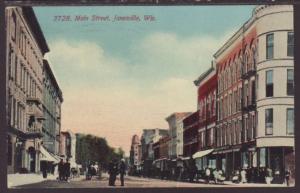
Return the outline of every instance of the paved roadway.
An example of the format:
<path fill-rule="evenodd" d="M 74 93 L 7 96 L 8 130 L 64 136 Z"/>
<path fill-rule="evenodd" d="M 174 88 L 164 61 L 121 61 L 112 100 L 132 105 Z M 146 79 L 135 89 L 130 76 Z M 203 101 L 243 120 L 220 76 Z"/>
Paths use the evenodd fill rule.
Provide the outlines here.
<path fill-rule="evenodd" d="M 178 182 L 165 180 L 145 178 L 126 176 L 125 179 L 125 187 L 120 186 L 120 181 L 118 177 L 116 181 L 116 186 L 111 188 L 141 187 L 171 187 L 169 188 L 176 187 L 231 187 L 264 187 L 273 186 L 281 187 L 285 186 L 283 185 L 250 184 L 217 184 L 219 185 L 212 184 L 196 183 L 182 182 Z M 91 180 L 85 180 L 84 177 L 74 179 L 69 182 L 60 182 L 56 180 L 49 180 L 38 183 L 25 185 L 14 187 L 15 188 L 108 188 L 108 177 L 105 173 L 101 179 L 101 180 L 95 178 Z"/>

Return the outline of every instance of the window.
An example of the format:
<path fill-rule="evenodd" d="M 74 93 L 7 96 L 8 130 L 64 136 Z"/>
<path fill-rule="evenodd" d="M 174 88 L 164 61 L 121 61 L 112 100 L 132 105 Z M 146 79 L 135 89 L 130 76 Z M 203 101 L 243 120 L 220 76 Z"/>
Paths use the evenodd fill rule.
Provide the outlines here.
<path fill-rule="evenodd" d="M 293 96 L 294 94 L 294 70 L 292 69 L 288 69 L 287 72 L 287 95 Z"/>
<path fill-rule="evenodd" d="M 244 98 L 245 96 L 244 100 L 245 99 L 244 103 L 244 107 L 247 107 L 248 105 L 248 84 L 245 84 L 244 91 Z"/>
<path fill-rule="evenodd" d="M 16 31 L 17 27 L 16 29 L 16 16 L 14 12 L 12 14 L 12 22 L 13 22 L 11 27 L 12 33 L 12 40 L 15 41 L 17 32 Z"/>
<path fill-rule="evenodd" d="M 288 108 L 287 111 L 287 134 L 294 134 L 294 109 L 292 108 Z"/>
<path fill-rule="evenodd" d="M 266 97 L 272 97 L 273 95 L 273 70 L 270 70 L 266 71 Z"/>
<path fill-rule="evenodd" d="M 12 165 L 12 141 L 10 136 L 7 136 L 7 163 L 8 165 Z"/>
<path fill-rule="evenodd" d="M 274 45 L 274 34 L 272 33 L 273 34 L 268 34 L 266 37 L 266 59 L 273 59 Z"/>
<path fill-rule="evenodd" d="M 287 49 L 287 56 L 289 56 L 293 57 L 294 55 L 294 33 L 292 32 L 288 32 Z"/>
<path fill-rule="evenodd" d="M 246 168 L 250 165 L 248 165 L 249 161 L 249 156 L 248 152 L 242 152 L 241 154 L 242 162 L 242 166 Z"/>
<path fill-rule="evenodd" d="M 255 104 L 256 98 L 256 90 L 255 86 L 256 86 L 255 80 L 253 81 L 252 81 L 251 85 L 252 83 L 251 94 L 251 104 Z"/>
<path fill-rule="evenodd" d="M 259 158 L 260 164 L 259 166 L 262 167 L 266 167 L 266 148 L 261 148 L 259 152 L 259 156 L 260 160 Z"/>
<path fill-rule="evenodd" d="M 273 109 L 265 109 L 265 121 L 266 135 L 272 135 L 273 133 Z"/>

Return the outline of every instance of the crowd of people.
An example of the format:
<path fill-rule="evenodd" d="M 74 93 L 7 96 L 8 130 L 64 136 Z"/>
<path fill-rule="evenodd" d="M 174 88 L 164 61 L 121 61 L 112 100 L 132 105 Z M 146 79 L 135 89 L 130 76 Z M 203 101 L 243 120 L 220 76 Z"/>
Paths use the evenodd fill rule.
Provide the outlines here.
<path fill-rule="evenodd" d="M 202 169 L 199 169 L 196 164 L 194 159 L 190 158 L 192 159 L 184 160 L 179 164 L 177 164 L 181 162 L 174 163 L 168 160 L 164 160 L 159 163 L 153 162 L 152 166 L 145 167 L 146 165 L 139 170 L 136 168 L 130 168 L 129 175 L 149 177 L 172 180 L 182 181 L 197 182 L 202 181 L 205 183 L 210 183 L 212 182 L 216 184 L 220 183 L 223 184 L 225 180 L 230 181 L 234 183 L 256 183 L 277 184 L 281 184 L 285 183 L 288 187 L 290 184 L 290 179 L 291 171 L 288 169 L 284 171 L 277 169 L 273 169 L 266 167 L 248 167 L 238 168 L 234 170 L 230 174 L 219 168 L 208 166 Z"/>

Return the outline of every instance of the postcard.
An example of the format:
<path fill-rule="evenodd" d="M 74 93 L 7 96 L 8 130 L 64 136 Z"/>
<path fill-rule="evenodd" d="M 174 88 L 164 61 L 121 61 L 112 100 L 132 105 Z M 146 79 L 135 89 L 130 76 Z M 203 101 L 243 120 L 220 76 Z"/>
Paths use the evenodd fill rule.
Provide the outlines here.
<path fill-rule="evenodd" d="M 7 99 L 7 187 L 16 189 L 37 188 L 160 188 L 245 187 L 295 187 L 294 54 L 294 5 L 260 5 L 154 6 L 133 5 L 123 6 L 7 6 L 5 10 L 6 33 Z"/>

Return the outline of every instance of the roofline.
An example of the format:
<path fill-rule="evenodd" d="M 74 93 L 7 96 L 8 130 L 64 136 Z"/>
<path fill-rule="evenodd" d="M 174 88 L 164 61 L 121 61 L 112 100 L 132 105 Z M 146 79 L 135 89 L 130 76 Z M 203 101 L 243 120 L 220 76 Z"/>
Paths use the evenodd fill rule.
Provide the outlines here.
<path fill-rule="evenodd" d="M 214 66 L 212 64 L 212 66 L 198 77 L 199 78 L 194 81 L 195 86 L 199 86 L 200 82 L 206 78 L 209 74 L 215 70 Z"/>
<path fill-rule="evenodd" d="M 254 8 L 252 12 L 252 14 L 250 18 L 245 22 L 244 23 L 228 40 L 224 43 L 222 47 L 217 50 L 217 51 L 213 56 L 215 59 L 219 57 L 228 47 L 230 47 L 235 40 L 239 38 L 242 33 L 248 30 L 255 20 L 256 20 L 255 13 L 256 8 Z"/>
<path fill-rule="evenodd" d="M 62 103 L 63 101 L 63 99 L 62 92 L 58 84 L 54 74 L 50 66 L 49 62 L 45 59 L 43 59 L 44 68 L 48 71 L 46 72 L 49 72 L 50 77 L 52 81 L 54 84 L 54 85 L 58 91 L 58 95 Z"/>
<path fill-rule="evenodd" d="M 38 21 L 36 16 L 34 12 L 32 7 L 28 7 L 24 6 L 22 9 L 23 15 L 27 22 L 35 39 L 36 39 L 37 43 L 39 46 L 41 50 L 43 55 L 48 52 L 50 51 L 47 43 L 45 38 Z"/>
<path fill-rule="evenodd" d="M 192 112 L 175 112 L 173 113 L 164 119 L 167 121 L 174 116 L 176 116 L 176 114 L 187 114 Z"/>

